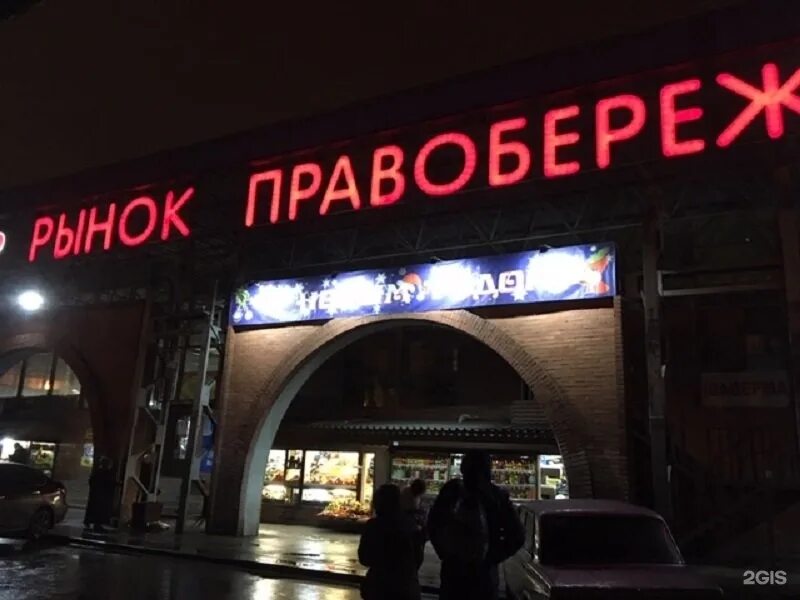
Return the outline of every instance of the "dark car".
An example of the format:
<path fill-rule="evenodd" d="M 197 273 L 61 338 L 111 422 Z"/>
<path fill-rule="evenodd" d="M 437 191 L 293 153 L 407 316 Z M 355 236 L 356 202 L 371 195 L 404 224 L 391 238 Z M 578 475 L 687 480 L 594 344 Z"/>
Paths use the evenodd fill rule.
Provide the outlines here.
<path fill-rule="evenodd" d="M 699 600 L 722 598 L 721 589 L 705 581 L 686 565 L 665 521 L 656 512 L 621 502 L 598 500 L 546 500 L 533 502 L 520 506 L 520 515 L 526 530 L 526 542 L 522 550 L 503 565 L 508 597 L 520 600 L 548 599 L 560 600 L 577 598 L 591 600 L 600 599 Z"/>
<path fill-rule="evenodd" d="M 43 536 L 57 523 L 64 519 L 67 509 L 65 487 L 60 483 L 55 481 L 39 470 L 24 465 L 8 462 L 0 462 L 0 535 L 26 535 L 32 539 L 37 539 Z"/>

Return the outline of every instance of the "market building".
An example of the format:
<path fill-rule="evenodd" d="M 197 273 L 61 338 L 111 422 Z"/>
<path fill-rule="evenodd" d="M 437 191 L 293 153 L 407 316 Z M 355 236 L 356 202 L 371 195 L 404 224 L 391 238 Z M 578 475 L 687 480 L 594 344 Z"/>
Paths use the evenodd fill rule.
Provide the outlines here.
<path fill-rule="evenodd" d="M 262 520 L 305 523 L 357 516 L 367 511 L 375 485 L 423 478 L 431 494 L 454 473 L 465 448 L 485 448 L 493 454 L 496 480 L 518 501 L 565 496 L 619 498 L 652 505 L 669 517 L 689 553 L 705 553 L 768 521 L 790 517 L 797 500 L 800 253 L 797 218 L 800 115 L 800 50 L 783 2 L 758 11 L 759 28 L 744 27 L 756 17 L 745 9 L 715 13 L 703 22 L 716 36 L 696 36 L 695 22 L 665 27 L 615 43 L 556 54 L 338 112 L 8 195 L 3 204 L 0 264 L 9 294 L 39 289 L 48 306 L 21 318 L 11 307 L 0 327 L 3 456 L 19 439 L 36 451 L 53 447 L 53 474 L 78 481 L 83 472 L 59 475 L 58 443 L 68 464 L 88 470 L 92 454 L 113 457 L 121 475 L 120 520 L 166 505 L 182 529 L 188 515 L 203 511 L 210 533 L 254 534 Z M 54 411 L 26 429 L 11 422 L 30 398 L 38 404 L 61 402 L 74 426 L 53 428 Z M 761 511 L 765 492 L 773 499 L 769 515 Z"/>

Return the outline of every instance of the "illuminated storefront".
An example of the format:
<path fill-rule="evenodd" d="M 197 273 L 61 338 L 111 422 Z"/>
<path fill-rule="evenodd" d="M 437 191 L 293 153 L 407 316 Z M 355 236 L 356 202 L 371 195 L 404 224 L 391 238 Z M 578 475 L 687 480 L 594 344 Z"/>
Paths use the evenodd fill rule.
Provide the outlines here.
<path fill-rule="evenodd" d="M 94 449 L 86 400 L 82 394 L 82 386 L 77 376 L 63 358 L 51 352 L 36 352 L 17 362 L 0 377 L 0 459 L 26 464 L 43 471 L 66 484 L 69 503 L 80 506 L 85 504 L 88 492 L 88 480 L 93 462 Z"/>

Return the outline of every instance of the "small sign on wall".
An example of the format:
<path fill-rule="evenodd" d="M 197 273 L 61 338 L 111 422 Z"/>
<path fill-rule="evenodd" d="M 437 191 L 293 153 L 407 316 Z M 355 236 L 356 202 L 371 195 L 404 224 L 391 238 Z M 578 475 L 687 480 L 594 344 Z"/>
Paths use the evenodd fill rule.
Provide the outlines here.
<path fill-rule="evenodd" d="M 724 373 L 703 373 L 702 378 L 702 402 L 704 406 L 725 408 L 732 407 L 778 408 L 789 406 L 790 392 L 788 375 L 786 371 L 765 371 L 759 372 Z"/>

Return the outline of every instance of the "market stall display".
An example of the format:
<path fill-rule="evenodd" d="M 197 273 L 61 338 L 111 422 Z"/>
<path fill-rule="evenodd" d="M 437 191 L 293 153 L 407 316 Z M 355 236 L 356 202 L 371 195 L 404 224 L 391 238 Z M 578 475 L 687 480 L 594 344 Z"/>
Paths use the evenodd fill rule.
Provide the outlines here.
<path fill-rule="evenodd" d="M 567 499 L 569 496 L 566 472 L 562 456 L 558 455 L 541 455 L 539 458 L 539 471 L 540 475 L 539 486 L 539 498 L 544 499 Z"/>
<path fill-rule="evenodd" d="M 360 466 L 360 452 L 345 452 L 306 450 L 305 455 L 304 478 L 304 487 L 301 498 L 303 502 L 324 503 L 343 499 L 357 500 L 357 496 Z"/>
<path fill-rule="evenodd" d="M 339 499 L 329 502 L 319 514 L 322 517 L 342 519 L 347 519 L 357 521 L 365 521 L 370 518 L 371 514 L 370 508 L 364 504 L 356 500 L 348 499 Z"/>
<path fill-rule="evenodd" d="M 492 474 L 493 482 L 507 491 L 513 501 L 524 501 L 537 499 L 537 468 L 536 457 L 522 456 L 494 456 L 492 462 Z"/>
<path fill-rule="evenodd" d="M 0 459 L 14 462 L 18 462 L 44 471 L 48 476 L 52 475 L 57 447 L 56 443 L 21 440 L 17 440 L 9 438 L 4 438 L 0 444 Z"/>
<path fill-rule="evenodd" d="M 427 487 L 426 495 L 435 495 L 446 481 L 461 477 L 460 469 L 462 454 L 458 453 L 449 454 L 439 453 L 416 454 L 400 453 L 394 456 L 392 462 L 392 482 L 402 487 L 409 484 L 414 479 L 419 478 L 425 480 Z M 495 484 L 507 490 L 513 501 L 521 502 L 538 499 L 539 478 L 537 471 L 537 456 L 497 454 L 492 456 L 492 477 Z"/>
<path fill-rule="evenodd" d="M 451 463 L 451 458 L 449 454 L 422 453 L 418 454 L 398 454 L 392 458 L 391 482 L 401 487 L 409 485 L 414 479 L 422 479 L 426 484 L 426 495 L 435 495 L 449 478 L 448 475 Z"/>
<path fill-rule="evenodd" d="M 267 501 L 287 503 L 294 503 L 299 493 L 303 456 L 303 450 L 286 450 L 274 449 L 269 452 L 262 493 L 262 498 Z"/>

